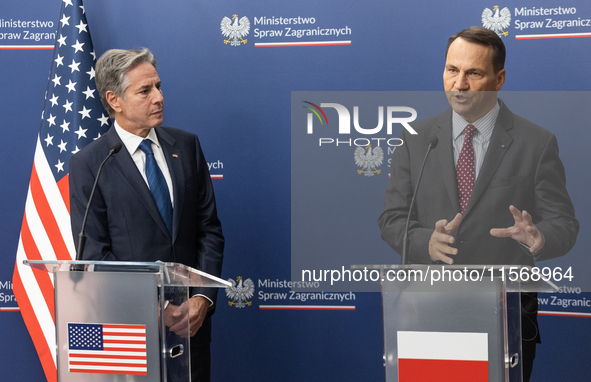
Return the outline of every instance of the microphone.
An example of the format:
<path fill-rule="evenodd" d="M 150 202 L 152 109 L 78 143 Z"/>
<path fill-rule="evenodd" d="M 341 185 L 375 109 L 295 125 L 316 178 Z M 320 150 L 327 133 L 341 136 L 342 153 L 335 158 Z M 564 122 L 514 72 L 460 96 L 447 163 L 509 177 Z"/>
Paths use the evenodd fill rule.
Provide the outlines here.
<path fill-rule="evenodd" d="M 80 233 L 78 237 L 79 238 L 76 255 L 76 260 L 78 261 L 82 260 L 82 256 L 84 249 L 86 238 L 84 234 L 85 227 L 91 203 L 103 166 L 109 158 L 114 154 L 118 153 L 122 147 L 122 143 L 116 142 L 111 148 L 107 156 L 103 161 L 99 167 L 97 173 L 86 208 L 84 216 Z"/>
<path fill-rule="evenodd" d="M 408 234 L 411 215 L 412 209 L 413 209 L 416 196 L 421 180 L 422 175 L 426 162 L 428 156 L 431 150 L 437 146 L 438 142 L 438 138 L 435 136 L 430 139 L 427 147 L 427 151 L 422 164 L 419 174 L 418 180 L 411 201 L 408 212 L 405 229 L 403 241 L 402 260 L 401 264 L 403 265 L 407 264 L 408 260 Z"/>

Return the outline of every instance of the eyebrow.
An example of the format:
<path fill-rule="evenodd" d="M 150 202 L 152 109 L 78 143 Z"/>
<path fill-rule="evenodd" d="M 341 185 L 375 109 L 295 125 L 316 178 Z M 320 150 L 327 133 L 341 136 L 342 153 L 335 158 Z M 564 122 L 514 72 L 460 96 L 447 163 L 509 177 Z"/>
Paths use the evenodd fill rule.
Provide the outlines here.
<path fill-rule="evenodd" d="M 143 91 L 143 90 L 151 88 L 152 86 L 159 87 L 161 85 L 161 81 L 159 81 L 155 83 L 151 83 L 143 85 L 138 88 L 138 91 Z"/>
<path fill-rule="evenodd" d="M 464 72 L 482 72 L 483 70 L 482 68 L 474 67 L 464 70 L 466 71 Z M 458 69 L 457 66 L 456 66 L 452 64 L 446 64 L 445 68 L 448 69 Z"/>

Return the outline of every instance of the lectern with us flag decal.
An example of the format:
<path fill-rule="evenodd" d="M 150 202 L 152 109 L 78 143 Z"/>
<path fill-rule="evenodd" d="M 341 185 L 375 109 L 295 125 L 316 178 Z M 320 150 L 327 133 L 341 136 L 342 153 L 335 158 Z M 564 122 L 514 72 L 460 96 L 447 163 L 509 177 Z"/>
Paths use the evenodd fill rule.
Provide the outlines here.
<path fill-rule="evenodd" d="M 446 381 L 465 382 L 522 382 L 521 341 L 521 297 L 523 292 L 555 292 L 558 288 L 531 269 L 515 266 L 389 265 L 354 265 L 355 269 L 379 269 L 381 273 L 384 333 L 384 363 L 387 382 Z"/>
<path fill-rule="evenodd" d="M 190 380 L 190 364 L 189 327 L 186 333 L 174 333 L 167 328 L 172 324 L 170 312 L 189 299 L 191 288 L 223 288 L 230 286 L 229 282 L 181 264 L 156 262 L 43 261 L 26 261 L 26 265 L 52 273 L 55 292 L 56 361 L 59 382 L 173 382 Z"/>

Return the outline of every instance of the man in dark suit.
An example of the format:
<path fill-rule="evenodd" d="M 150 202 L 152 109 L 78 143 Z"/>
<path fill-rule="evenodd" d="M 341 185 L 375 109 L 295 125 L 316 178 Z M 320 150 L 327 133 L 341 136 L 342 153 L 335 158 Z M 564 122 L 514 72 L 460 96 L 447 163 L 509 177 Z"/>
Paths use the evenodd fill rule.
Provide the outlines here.
<path fill-rule="evenodd" d="M 406 221 L 411 199 L 429 142 L 435 136 L 439 143 L 428 158 L 411 216 L 409 232 L 409 262 L 425 264 L 440 262 L 448 264 L 511 264 L 534 265 L 534 260 L 542 260 L 564 255 L 571 249 L 575 242 L 579 226 L 574 216 L 574 209 L 565 186 L 565 171 L 559 158 L 557 141 L 552 133 L 512 113 L 497 96 L 505 81 L 505 50 L 503 42 L 495 33 L 484 28 L 473 27 L 460 32 L 449 39 L 443 78 L 446 93 L 451 109 L 437 116 L 412 125 L 419 135 L 411 135 L 404 131 L 402 137 L 404 144 L 396 149 L 392 157 L 391 178 L 385 194 L 384 210 L 379 219 L 382 237 L 392 248 L 401 254 Z M 537 296 L 522 295 L 524 366 L 524 378 L 528 381 L 535 354 L 535 344 L 540 341 L 537 329 Z"/>
<path fill-rule="evenodd" d="M 70 195 L 72 232 L 80 232 L 86 205 L 100 164 L 115 145 L 122 144 L 123 148 L 105 162 L 92 202 L 85 230 L 87 239 L 84 250 L 84 260 L 127 261 L 151 261 L 178 262 L 219 277 L 221 273 L 224 239 L 217 215 L 215 199 L 207 164 L 203 155 L 197 136 L 177 129 L 160 127 L 163 121 L 163 98 L 155 58 L 147 49 L 139 50 L 109 50 L 96 63 L 96 84 L 104 106 L 114 120 L 114 126 L 102 137 L 73 156 L 70 162 Z M 189 300 L 180 306 L 168 305 L 165 321 L 173 332 L 186 333 L 190 321 L 193 381 L 208 381 L 210 372 L 209 351 L 211 336 L 211 317 L 217 294 L 216 289 L 201 288 L 193 291 Z"/>

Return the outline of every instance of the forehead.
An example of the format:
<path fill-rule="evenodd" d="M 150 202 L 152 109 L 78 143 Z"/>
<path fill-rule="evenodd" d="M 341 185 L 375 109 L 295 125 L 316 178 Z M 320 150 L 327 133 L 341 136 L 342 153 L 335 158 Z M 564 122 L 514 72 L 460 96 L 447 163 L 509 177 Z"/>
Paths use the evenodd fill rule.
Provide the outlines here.
<path fill-rule="evenodd" d="M 135 67 L 127 72 L 127 76 L 130 83 L 129 87 L 140 87 L 151 84 L 156 83 L 160 81 L 157 71 L 152 64 L 145 62 Z"/>
<path fill-rule="evenodd" d="M 486 46 L 466 41 L 460 37 L 455 40 L 449 47 L 446 59 L 446 65 L 451 65 L 468 68 L 472 67 L 486 69 L 492 69 L 493 50 L 491 46 Z"/>

